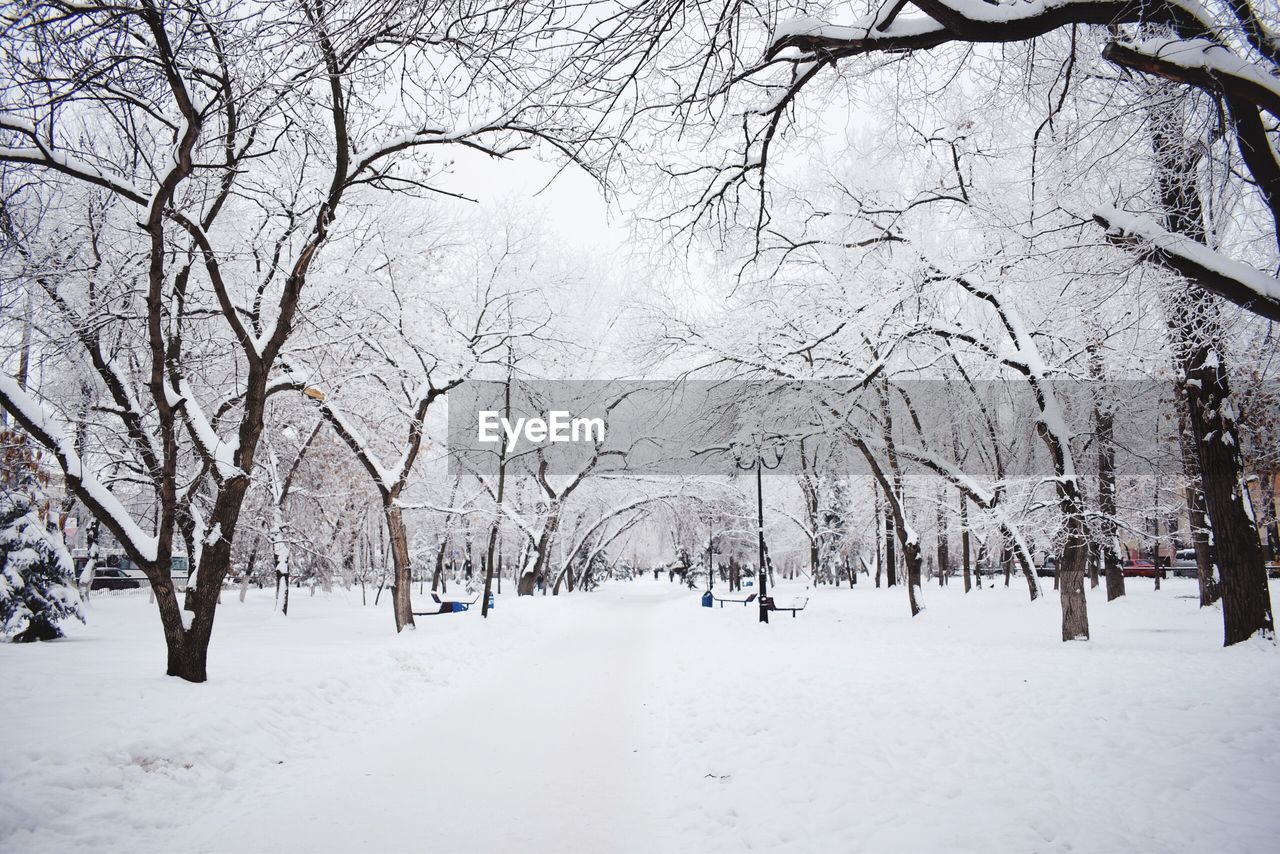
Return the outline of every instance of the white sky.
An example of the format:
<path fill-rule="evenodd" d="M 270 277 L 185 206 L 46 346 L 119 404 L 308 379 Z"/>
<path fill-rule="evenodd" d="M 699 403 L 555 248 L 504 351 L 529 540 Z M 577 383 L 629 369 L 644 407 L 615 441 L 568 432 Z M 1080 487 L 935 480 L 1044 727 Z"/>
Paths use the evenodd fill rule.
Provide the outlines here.
<path fill-rule="evenodd" d="M 613 249 L 623 244 L 628 230 L 615 214 L 611 223 L 606 201 L 598 185 L 579 168 L 546 161 L 524 152 L 500 161 L 475 151 L 465 150 L 456 155 L 451 172 L 436 182 L 443 187 L 477 199 L 482 209 L 498 211 L 512 200 L 520 200 L 542 210 L 547 217 L 545 225 L 564 239 L 595 250 Z"/>

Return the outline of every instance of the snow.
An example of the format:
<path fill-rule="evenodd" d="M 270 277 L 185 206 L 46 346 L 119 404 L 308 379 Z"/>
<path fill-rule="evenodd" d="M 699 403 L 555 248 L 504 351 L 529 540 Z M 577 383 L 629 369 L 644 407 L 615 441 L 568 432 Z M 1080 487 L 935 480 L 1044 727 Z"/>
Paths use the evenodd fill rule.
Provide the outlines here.
<path fill-rule="evenodd" d="M 895 8 L 896 3 L 879 3 L 877 10 L 860 17 L 846 25 L 833 25 L 809 16 L 801 16 L 779 22 L 774 31 L 772 45 L 794 36 L 812 36 L 831 41 L 862 42 L 872 43 L 905 39 L 945 32 L 948 27 L 926 14 L 910 6 L 900 10 L 887 25 L 883 22 Z M 1082 6 L 1094 3 L 1110 3 L 1114 0 L 931 0 L 931 5 L 949 10 L 951 14 L 976 24 L 1004 24 L 1041 18 L 1056 9 L 1068 6 Z M 1193 16 L 1206 23 L 1215 20 L 1201 4 L 1190 0 L 1169 0 L 1168 5 L 1181 9 L 1188 17 Z"/>
<path fill-rule="evenodd" d="M 156 560 L 158 545 L 157 538 L 146 534 L 132 518 L 122 504 L 96 476 L 83 465 L 72 440 L 68 438 L 53 411 L 31 395 L 9 376 L 0 373 L 0 395 L 25 419 L 37 428 L 52 444 L 50 450 L 54 453 L 67 476 L 78 480 L 81 486 L 113 521 L 142 557 L 150 561 Z"/>
<path fill-rule="evenodd" d="M 118 174 L 104 172 L 93 164 L 65 152 L 51 149 L 42 144 L 35 125 L 27 119 L 7 113 L 0 116 L 0 130 L 11 131 L 27 137 L 35 144 L 30 147 L 0 146 L 0 160 L 11 160 L 41 164 L 83 177 L 87 180 L 105 187 L 135 202 L 142 203 L 148 196 L 137 186 Z"/>
<path fill-rule="evenodd" d="M 360 448 L 361 454 L 376 475 L 378 489 L 384 492 L 389 491 L 398 481 L 398 472 L 388 469 L 383 463 L 363 434 L 345 415 L 340 409 L 325 400 L 321 406 L 338 428 L 346 434 L 354 444 Z"/>
<path fill-rule="evenodd" d="M 878 12 L 862 17 L 847 25 L 833 25 L 812 17 L 803 16 L 779 22 L 774 31 L 772 40 L 774 44 L 795 36 L 810 36 L 833 41 L 869 41 L 899 39 L 924 35 L 945 30 L 943 26 L 934 20 L 923 15 L 910 13 L 900 14 L 886 27 L 881 27 L 882 14 Z"/>
<path fill-rule="evenodd" d="M 143 592 L 91 598 L 88 626 L 70 625 L 69 640 L 31 646 L 0 645 L 7 738 L 0 742 L 0 849 L 68 852 L 450 850 L 545 852 L 650 851 L 1271 851 L 1280 825 L 1273 799 L 1280 782 L 1280 722 L 1267 701 L 1280 685 L 1280 652 L 1268 642 L 1221 648 L 1221 612 L 1196 608 L 1195 580 L 1128 580 L 1129 597 L 1107 604 L 1102 587 L 1090 592 L 1091 644 L 1061 644 L 1055 609 L 1027 602 L 1024 589 L 991 587 L 964 595 L 959 585 L 931 590 L 928 616 L 908 618 L 905 588 L 816 588 L 780 583 L 775 595 L 810 597 L 805 612 L 761 626 L 753 608 L 701 609 L 697 592 L 648 578 L 563 597 L 500 597 L 489 621 L 472 612 L 420 619 L 418 633 L 393 634 L 389 601 L 361 608 L 359 592 L 294 597 L 289 618 L 273 617 L 270 589 L 220 608 L 206 685 L 164 678 L 160 628 Z"/>
<path fill-rule="evenodd" d="M 1182 257 L 1225 278 L 1237 281 L 1266 300 L 1280 301 L 1280 281 L 1248 265 L 1225 257 L 1197 241 L 1167 231 L 1152 218 L 1126 212 L 1110 206 L 1099 206 L 1095 213 L 1109 223 L 1108 233 L 1139 238 L 1172 255 Z"/>
<path fill-rule="evenodd" d="M 221 478 L 228 479 L 240 476 L 244 473 L 236 463 L 235 459 L 239 446 L 238 436 L 229 442 L 222 439 L 212 426 L 198 402 L 187 380 L 181 379 L 178 386 L 178 397 L 170 400 L 170 405 L 180 409 L 202 454 L 214 464 Z"/>
<path fill-rule="evenodd" d="M 1126 46 L 1140 53 L 1190 69 L 1200 70 L 1239 78 L 1263 89 L 1272 97 L 1280 102 L 1280 79 L 1259 65 L 1239 57 L 1229 48 L 1206 39 L 1173 39 L 1141 39 L 1125 43 Z"/>
<path fill-rule="evenodd" d="M 1114 0 L 932 0 L 933 4 L 946 8 L 970 21 L 997 24 L 1041 17 L 1052 10 L 1069 6 L 1085 6 L 1096 3 L 1112 3 Z M 1202 6 L 1192 0 L 1169 0 L 1168 5 L 1179 8 L 1191 14 L 1202 16 L 1202 20 L 1212 20 Z"/>
<path fill-rule="evenodd" d="M 72 584 L 74 577 L 74 564 L 60 533 L 48 526 L 39 509 L 39 497 L 19 491 L 0 495 L 0 633 L 16 633 L 25 629 L 37 613 L 56 626 L 71 617 L 83 620 L 80 596 Z"/>

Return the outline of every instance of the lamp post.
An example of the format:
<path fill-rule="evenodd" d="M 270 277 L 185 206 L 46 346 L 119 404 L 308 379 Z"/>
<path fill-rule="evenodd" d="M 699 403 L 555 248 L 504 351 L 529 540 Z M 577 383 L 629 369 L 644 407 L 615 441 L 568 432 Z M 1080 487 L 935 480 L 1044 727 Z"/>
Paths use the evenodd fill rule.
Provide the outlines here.
<path fill-rule="evenodd" d="M 714 590 L 714 576 L 715 572 L 714 561 L 714 536 L 713 521 L 709 514 L 708 519 L 708 548 L 707 555 L 708 577 L 708 590 Z"/>
<path fill-rule="evenodd" d="M 763 469 L 775 469 L 780 465 L 785 448 L 781 437 L 775 436 L 772 446 L 773 463 L 766 462 L 765 450 L 759 434 L 753 436 L 754 458 L 743 459 L 740 454 L 735 452 L 735 466 L 744 471 L 754 469 L 756 473 L 757 497 L 758 567 L 758 580 L 759 622 L 769 623 L 766 600 L 767 592 L 767 578 L 765 553 L 762 478 Z"/>

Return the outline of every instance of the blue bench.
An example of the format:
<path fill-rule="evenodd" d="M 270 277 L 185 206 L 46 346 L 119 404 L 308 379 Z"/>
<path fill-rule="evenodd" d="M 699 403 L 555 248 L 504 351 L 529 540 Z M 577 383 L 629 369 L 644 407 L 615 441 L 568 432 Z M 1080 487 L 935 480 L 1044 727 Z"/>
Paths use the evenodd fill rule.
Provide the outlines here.
<path fill-rule="evenodd" d="M 412 611 L 413 616 L 429 616 L 447 613 L 454 613 L 467 611 L 470 605 L 478 601 L 479 595 L 468 601 L 448 599 L 442 599 L 437 593 L 431 593 L 430 597 L 436 606 L 436 610 L 420 611 Z"/>

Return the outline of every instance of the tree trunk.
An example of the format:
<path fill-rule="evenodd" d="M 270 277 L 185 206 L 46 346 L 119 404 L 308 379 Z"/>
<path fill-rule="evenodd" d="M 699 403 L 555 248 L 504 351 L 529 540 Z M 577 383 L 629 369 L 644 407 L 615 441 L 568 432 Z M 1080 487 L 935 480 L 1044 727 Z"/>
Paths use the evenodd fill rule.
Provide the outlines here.
<path fill-rule="evenodd" d="M 1078 506 L 1078 495 L 1063 501 L 1075 501 L 1076 511 L 1067 517 L 1067 543 L 1055 576 L 1060 578 L 1059 588 L 1062 612 L 1062 641 L 1089 640 L 1089 630 L 1084 582 L 1084 573 L 1088 547 L 1083 518 Z"/>
<path fill-rule="evenodd" d="M 1085 562 L 1087 558 L 1088 540 L 1085 525 L 1084 509 L 1076 480 L 1066 468 L 1069 451 L 1060 435 L 1053 431 L 1042 421 L 1038 426 L 1041 437 L 1050 452 L 1057 480 L 1057 492 L 1066 535 L 1066 542 L 1055 575 L 1059 589 L 1062 615 L 1062 641 L 1089 640 L 1089 631 L 1084 583 Z"/>
<path fill-rule="evenodd" d="M 527 592 L 523 592 L 525 588 L 523 580 L 517 595 L 532 595 L 537 576 L 541 575 L 545 578 L 550 561 L 550 554 L 559 522 L 558 507 L 553 507 L 548 509 L 550 514 L 539 537 Z"/>
<path fill-rule="evenodd" d="M 1214 556 L 1221 578 L 1225 645 L 1234 645 L 1258 634 L 1274 637 L 1274 622 L 1259 533 L 1247 511 L 1235 411 L 1221 341 L 1218 302 L 1199 286 L 1188 285 L 1177 298 L 1167 301 L 1168 324 L 1199 466 L 1201 490 L 1212 535 Z M 1202 205 L 1197 182 L 1200 147 L 1181 135 L 1181 111 L 1176 107 L 1184 98 L 1153 108 L 1152 142 L 1157 166 L 1156 177 L 1168 230 L 1204 244 L 1206 237 Z"/>
<path fill-rule="evenodd" d="M 1114 419 L 1110 410 L 1095 409 L 1095 427 L 1098 437 L 1098 471 L 1099 487 L 1098 500 L 1101 517 L 1100 524 L 1100 547 L 1108 601 L 1112 601 L 1125 595 L 1125 583 L 1119 551 L 1116 517 L 1115 445 L 1112 440 Z"/>
<path fill-rule="evenodd" d="M 447 531 L 445 536 L 438 545 L 435 565 L 433 570 L 432 585 L 432 592 L 447 592 L 447 587 L 444 581 L 444 557 L 448 544 Z"/>
<path fill-rule="evenodd" d="M 167 649 L 166 675 L 178 677 L 191 682 L 200 683 L 207 680 L 207 653 L 212 624 L 211 618 L 212 612 L 198 590 L 193 595 L 192 607 L 195 612 L 190 629 L 183 629 L 181 613 L 171 580 L 166 577 L 153 581 L 156 602 L 161 615 L 161 622 Z M 202 614 L 209 614 L 208 619 L 196 619 Z"/>
<path fill-rule="evenodd" d="M 881 535 L 881 529 L 884 516 L 878 482 L 873 484 L 875 499 L 874 507 L 875 529 L 875 535 L 874 539 L 876 550 L 876 555 L 875 559 L 876 569 L 874 582 L 877 589 L 881 587 L 881 579 L 883 563 L 883 539 Z"/>
<path fill-rule="evenodd" d="M 384 513 L 386 521 L 394 574 L 392 589 L 393 610 L 397 632 L 415 627 L 412 611 L 411 594 L 411 566 L 407 538 L 407 532 L 403 522 L 402 509 L 395 503 L 397 496 L 392 494 L 384 502 Z"/>
<path fill-rule="evenodd" d="M 896 455 L 887 454 L 895 484 L 900 487 L 896 490 L 890 485 L 890 481 L 864 441 L 854 438 L 855 443 L 884 492 L 893 527 L 902 550 L 907 576 L 909 605 L 912 618 L 924 611 L 920 598 L 920 587 L 922 571 L 922 557 L 916 533 L 909 530 L 905 510 L 901 501 L 902 492 L 900 488 L 901 477 Z M 885 434 L 887 440 L 891 436 L 886 429 Z M 887 541 L 886 546 L 892 544 Z"/>
<path fill-rule="evenodd" d="M 1179 408 L 1179 433 L 1185 485 L 1184 498 L 1187 507 L 1190 538 L 1196 557 L 1200 607 L 1212 605 L 1220 599 L 1221 589 L 1215 568 L 1216 563 L 1210 539 L 1199 470 L 1199 460 L 1194 448 L 1194 439 L 1190 436 L 1189 418 L 1185 396 L 1180 388 L 1176 397 Z"/>
<path fill-rule="evenodd" d="M 960 493 L 961 550 L 962 554 L 963 580 L 964 592 L 968 593 L 971 589 L 970 533 L 968 523 L 968 513 L 967 508 L 968 500 L 964 493 Z"/>
<path fill-rule="evenodd" d="M 939 587 L 946 584 L 949 571 L 949 549 L 947 525 L 948 520 L 945 509 L 945 487 L 940 487 L 939 492 L 936 517 L 937 566 L 939 575 Z"/>
<path fill-rule="evenodd" d="M 1280 559 L 1280 515 L 1280 510 L 1277 506 L 1277 493 L 1276 484 L 1280 476 L 1280 472 L 1268 471 L 1263 474 L 1260 486 L 1262 497 L 1266 511 L 1265 524 L 1266 549 L 1264 556 L 1271 560 Z"/>
<path fill-rule="evenodd" d="M 891 508 L 886 505 L 884 523 L 884 548 L 885 556 L 884 565 L 886 581 L 886 586 L 895 586 L 897 582 L 896 571 L 896 559 L 894 537 L 894 528 Z"/>
<path fill-rule="evenodd" d="M 536 575 L 530 570 L 526 570 L 521 575 L 517 584 L 517 596 L 532 596 L 535 591 Z"/>
<path fill-rule="evenodd" d="M 495 554 L 499 531 L 499 523 L 496 519 L 491 529 L 484 560 L 485 568 L 485 579 L 482 597 L 481 613 L 483 618 L 487 618 L 494 574 Z M 504 471 L 500 469 L 497 496 L 499 504 L 503 501 L 504 481 Z"/>
<path fill-rule="evenodd" d="M 907 540 L 902 540 L 902 549 L 907 575 L 910 611 L 913 617 L 923 612 L 923 606 L 920 601 L 922 574 L 922 558 L 918 543 Z"/>

